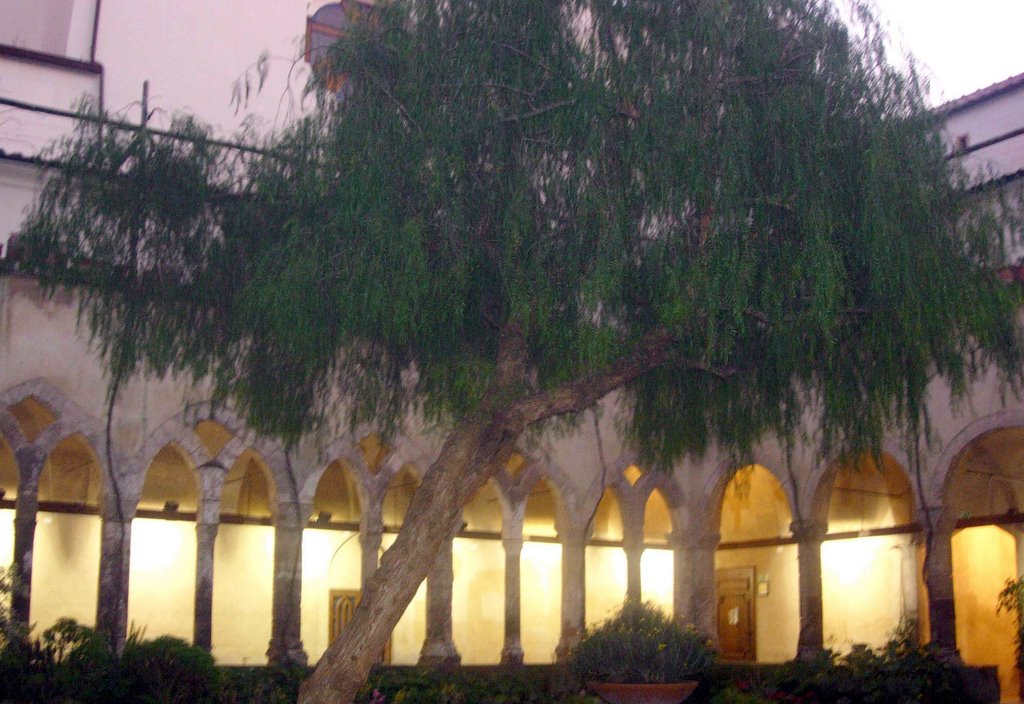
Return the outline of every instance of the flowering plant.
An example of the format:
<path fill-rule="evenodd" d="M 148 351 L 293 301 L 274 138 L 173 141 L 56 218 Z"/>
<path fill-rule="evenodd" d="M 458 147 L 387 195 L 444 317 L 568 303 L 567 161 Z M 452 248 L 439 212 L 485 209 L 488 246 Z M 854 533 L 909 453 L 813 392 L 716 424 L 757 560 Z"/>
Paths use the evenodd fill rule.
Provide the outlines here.
<path fill-rule="evenodd" d="M 693 628 L 680 626 L 653 604 L 628 600 L 618 612 L 592 630 L 588 630 L 570 658 L 570 667 L 584 681 L 597 681 L 619 683 L 669 683 L 693 679 L 708 669 L 714 661 L 715 653 L 707 638 Z"/>

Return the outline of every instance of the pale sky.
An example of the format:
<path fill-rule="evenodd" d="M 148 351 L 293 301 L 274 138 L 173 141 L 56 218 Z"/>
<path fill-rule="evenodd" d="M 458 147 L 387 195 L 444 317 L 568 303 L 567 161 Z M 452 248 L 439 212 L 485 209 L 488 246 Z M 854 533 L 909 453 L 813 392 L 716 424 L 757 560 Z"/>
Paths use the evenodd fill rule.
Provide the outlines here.
<path fill-rule="evenodd" d="M 931 102 L 939 104 L 1024 72 L 1024 0 L 874 0 L 875 11 L 888 29 L 891 38 L 913 54 L 931 82 Z"/>

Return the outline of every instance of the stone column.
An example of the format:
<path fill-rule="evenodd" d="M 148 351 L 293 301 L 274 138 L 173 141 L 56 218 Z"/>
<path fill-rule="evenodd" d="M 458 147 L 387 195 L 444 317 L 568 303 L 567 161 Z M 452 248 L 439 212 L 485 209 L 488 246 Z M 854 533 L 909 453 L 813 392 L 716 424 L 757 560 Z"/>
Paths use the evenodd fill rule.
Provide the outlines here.
<path fill-rule="evenodd" d="M 96 624 L 97 630 L 105 636 L 113 648 L 120 652 L 124 644 L 127 631 L 127 621 L 132 513 L 125 511 L 117 515 L 105 510 L 101 520 L 101 539 L 99 581 Z"/>
<path fill-rule="evenodd" d="M 452 630 L 453 546 L 453 538 L 449 537 L 443 545 L 427 577 L 427 606 L 426 637 L 420 653 L 418 665 L 437 668 L 457 667 L 461 662 L 461 657 L 453 644 Z"/>
<path fill-rule="evenodd" d="M 214 572 L 214 556 L 215 542 L 220 522 L 203 520 L 201 509 L 200 518 L 196 525 L 197 544 L 194 607 L 194 644 L 210 651 L 212 645 L 212 619 Z"/>
<path fill-rule="evenodd" d="M 275 524 L 274 567 L 272 610 L 272 632 L 267 654 L 269 663 L 274 665 L 293 664 L 304 666 L 309 662 L 301 640 L 301 564 L 303 530 L 312 511 L 312 505 L 283 502 L 278 507 Z"/>
<path fill-rule="evenodd" d="M 717 591 L 715 573 L 715 555 L 720 539 L 720 534 L 716 532 L 705 532 L 680 535 L 674 544 L 675 570 L 676 587 L 674 597 L 676 613 L 685 615 L 684 620 L 687 624 L 692 624 L 714 642 L 718 641 L 717 622 Z"/>
<path fill-rule="evenodd" d="M 520 533 L 520 537 L 509 537 L 502 539 L 505 553 L 505 603 L 504 642 L 501 654 L 501 665 L 523 665 L 524 655 L 521 642 L 521 556 L 523 541 Z"/>
<path fill-rule="evenodd" d="M 811 659 L 824 651 L 822 582 L 821 573 L 821 545 L 827 530 L 827 525 L 811 521 L 794 521 L 790 527 L 798 546 L 799 592 L 799 607 L 800 625 L 797 648 L 797 659 Z"/>
<path fill-rule="evenodd" d="M 208 463 L 197 469 L 201 487 L 196 526 L 197 540 L 194 610 L 193 643 L 208 650 L 212 649 L 212 622 L 215 543 L 219 528 L 220 512 L 220 502 L 223 486 L 223 482 L 228 470 L 218 463 Z"/>
<path fill-rule="evenodd" d="M 560 639 L 556 649 L 556 659 L 561 662 L 566 659 L 580 640 L 585 624 L 585 557 L 586 535 L 583 529 L 575 525 L 560 532 L 562 548 L 561 561 L 562 573 L 561 596 L 561 628 Z"/>
<path fill-rule="evenodd" d="M 951 539 L 953 530 L 937 527 L 931 539 L 926 545 L 925 575 L 928 597 L 930 636 L 930 642 L 939 648 L 940 652 L 948 657 L 957 658 L 955 609 L 954 601 Z"/>
<path fill-rule="evenodd" d="M 915 535 L 907 536 L 907 541 L 900 546 L 901 568 L 901 618 L 904 622 L 913 624 L 915 636 L 919 633 L 919 629 L 918 570 L 917 555 L 921 540 Z"/>
<path fill-rule="evenodd" d="M 629 539 L 625 542 L 624 549 L 626 555 L 627 569 L 627 583 L 626 600 L 639 601 L 642 599 L 642 581 L 641 572 L 642 556 L 645 548 L 644 547 L 641 535 L 641 540 Z"/>
<path fill-rule="evenodd" d="M 13 566 L 18 579 L 18 586 L 11 598 L 11 609 L 14 622 L 26 628 L 30 625 L 32 575 L 34 542 L 38 509 L 38 481 L 45 459 L 39 451 L 34 448 L 25 448 L 16 455 L 19 468 L 19 484 L 16 499 L 14 526 L 14 545 Z"/>
<path fill-rule="evenodd" d="M 691 622 L 692 605 L 694 591 L 691 558 L 685 533 L 674 531 L 667 537 L 673 552 L 673 617 L 678 623 L 687 624 Z"/>
<path fill-rule="evenodd" d="M 376 571 L 379 563 L 380 550 L 382 543 L 383 526 L 379 508 L 374 514 L 369 511 L 365 512 L 361 518 L 359 537 L 361 549 L 361 575 L 360 582 L 363 588 Z"/>

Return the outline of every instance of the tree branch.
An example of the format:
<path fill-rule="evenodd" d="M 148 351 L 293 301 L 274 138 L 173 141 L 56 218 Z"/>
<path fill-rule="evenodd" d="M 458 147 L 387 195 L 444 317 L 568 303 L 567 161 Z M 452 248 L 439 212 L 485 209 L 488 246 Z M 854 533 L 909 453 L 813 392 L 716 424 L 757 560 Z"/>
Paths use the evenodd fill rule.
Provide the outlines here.
<path fill-rule="evenodd" d="M 645 336 L 631 354 L 621 358 L 605 369 L 546 391 L 528 396 L 513 404 L 510 412 L 520 415 L 528 425 L 554 416 L 583 411 L 592 406 L 607 394 L 672 359 L 674 337 L 666 330 L 658 329 Z M 697 360 L 679 360 L 674 360 L 680 367 L 694 371 L 700 371 L 722 379 L 727 379 L 737 372 L 731 367 L 716 367 Z"/>

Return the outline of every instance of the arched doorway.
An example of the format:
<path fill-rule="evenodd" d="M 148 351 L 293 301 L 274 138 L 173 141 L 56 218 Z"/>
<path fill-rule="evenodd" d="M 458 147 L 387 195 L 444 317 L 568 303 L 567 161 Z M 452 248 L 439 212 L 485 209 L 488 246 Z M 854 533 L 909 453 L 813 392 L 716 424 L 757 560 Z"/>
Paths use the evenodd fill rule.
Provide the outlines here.
<path fill-rule="evenodd" d="M 453 545 L 453 572 L 452 615 L 453 639 L 464 665 L 497 664 L 500 660 L 504 639 L 505 597 L 505 555 L 502 541 L 502 499 L 496 484 L 491 480 L 484 484 L 464 507 L 462 536 L 455 538 Z"/>
<path fill-rule="evenodd" d="M 362 515 L 360 493 L 352 468 L 346 460 L 340 459 L 330 463 L 320 478 L 314 496 L 311 522 L 303 534 L 302 579 L 302 641 L 312 662 L 317 660 L 346 621 L 349 607 L 357 600 L 361 587 L 361 548 L 359 540 L 359 522 Z"/>
<path fill-rule="evenodd" d="M 913 521 L 913 493 L 906 473 L 894 458 L 884 453 L 880 463 L 867 456 L 837 467 L 832 483 L 828 507 L 828 531 L 821 550 L 824 640 L 833 649 L 848 651 L 855 642 L 878 648 L 888 641 L 904 620 L 917 626 L 923 585 L 918 564 L 920 542 Z"/>
<path fill-rule="evenodd" d="M 557 522 L 560 499 L 554 486 L 542 477 L 531 488 L 526 501 L 523 530 L 524 541 L 521 556 L 521 640 L 525 663 L 551 663 L 560 635 L 561 613 L 561 568 L 562 548 L 558 541 Z"/>
<path fill-rule="evenodd" d="M 991 431 L 976 438 L 965 448 L 952 468 L 944 499 L 949 511 L 959 518 L 952 540 L 952 558 L 957 647 L 964 661 L 973 665 L 998 665 L 1002 693 L 1008 697 L 1019 691 L 1019 676 L 1014 665 L 1014 625 L 1009 614 L 996 614 L 997 597 L 1007 579 L 1014 579 L 1024 573 L 1024 552 L 1022 512 L 1024 508 L 1024 427 L 1011 427 Z"/>
<path fill-rule="evenodd" d="M 392 663 L 397 664 L 417 664 L 426 634 L 426 579 L 420 585 L 416 593 L 393 631 L 392 640 Z M 420 483 L 419 475 L 414 465 L 406 464 L 390 480 L 382 500 L 382 515 L 385 532 L 381 547 L 385 550 L 392 545 L 405 517 L 414 494 Z"/>
<path fill-rule="evenodd" d="M 595 511 L 590 542 L 586 548 L 585 565 L 586 574 L 585 595 L 585 615 L 588 626 L 604 620 L 622 606 L 627 592 L 627 558 L 623 549 L 624 529 L 617 489 L 609 487 L 605 489 Z"/>
<path fill-rule="evenodd" d="M 644 509 L 643 538 L 645 548 L 641 562 L 642 599 L 657 604 L 666 613 L 671 614 L 673 610 L 674 571 L 673 553 L 669 548 L 669 539 L 674 531 L 670 507 L 660 489 L 652 490 L 645 503 Z"/>
<path fill-rule="evenodd" d="M 725 487 L 722 499 L 720 525 L 720 544 L 715 556 L 718 612 L 718 634 L 724 658 L 765 662 L 782 662 L 791 659 L 796 651 L 799 623 L 797 547 L 791 539 L 792 514 L 785 491 L 770 470 L 757 464 L 739 468 Z"/>
<path fill-rule="evenodd" d="M 0 490 L 2 494 L 0 498 L 0 565 L 9 565 L 13 561 L 14 545 L 14 508 L 19 480 L 19 469 L 16 458 L 9 445 L 4 438 L 0 436 Z"/>
<path fill-rule="evenodd" d="M 214 550 L 214 574 L 212 632 L 213 653 L 219 662 L 226 664 L 261 664 L 266 662 L 266 644 L 271 636 L 272 596 L 274 565 L 274 529 L 272 525 L 272 499 L 273 481 L 264 461 L 254 449 L 247 449 L 240 454 L 225 476 L 221 497 L 220 524 Z"/>
<path fill-rule="evenodd" d="M 102 490 L 102 475 L 100 463 L 93 449 L 83 435 L 75 434 L 64 439 L 56 445 L 46 460 L 39 481 L 39 510 L 33 550 L 33 560 L 30 620 L 38 631 L 45 630 L 59 618 L 70 617 L 87 624 L 95 623 L 100 556 L 100 532 L 99 503 Z"/>
<path fill-rule="evenodd" d="M 176 445 L 167 445 L 155 455 L 146 473 L 136 516 L 132 522 L 131 555 L 129 571 L 128 622 L 145 628 L 147 637 L 170 635 L 191 641 L 193 635 L 193 618 L 195 603 L 196 540 L 195 519 L 199 501 L 198 487 L 191 463 Z"/>

